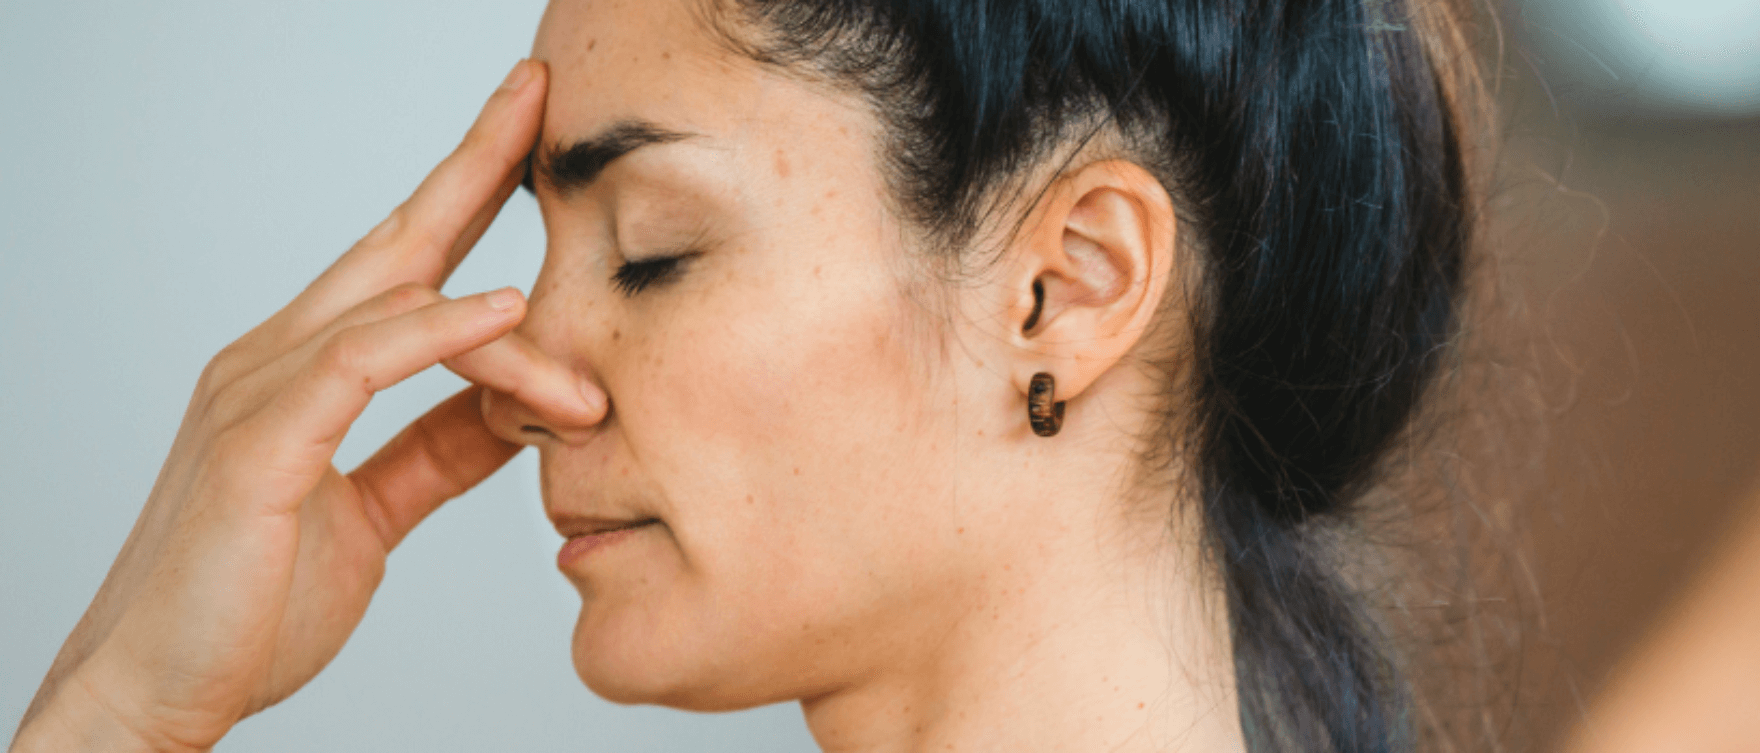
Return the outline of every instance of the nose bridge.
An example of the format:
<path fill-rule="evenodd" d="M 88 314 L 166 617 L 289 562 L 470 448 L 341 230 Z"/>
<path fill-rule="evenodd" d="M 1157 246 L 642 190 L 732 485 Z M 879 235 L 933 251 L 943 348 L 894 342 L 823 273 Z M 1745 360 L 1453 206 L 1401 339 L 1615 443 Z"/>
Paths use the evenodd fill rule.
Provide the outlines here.
<path fill-rule="evenodd" d="M 514 332 L 527 339 L 542 352 L 560 360 L 567 357 L 571 337 L 566 326 L 566 318 L 561 310 L 566 304 L 554 291 L 554 287 L 547 278 L 548 264 L 534 282 L 530 293 L 527 297 L 526 314 Z"/>
<path fill-rule="evenodd" d="M 556 255 L 549 254 L 545 261 L 527 299 L 527 313 L 515 331 L 535 345 L 539 350 L 586 377 L 596 378 L 593 360 L 602 338 L 592 328 L 605 326 L 605 315 L 585 278 L 586 270 L 562 267 L 555 263 Z"/>

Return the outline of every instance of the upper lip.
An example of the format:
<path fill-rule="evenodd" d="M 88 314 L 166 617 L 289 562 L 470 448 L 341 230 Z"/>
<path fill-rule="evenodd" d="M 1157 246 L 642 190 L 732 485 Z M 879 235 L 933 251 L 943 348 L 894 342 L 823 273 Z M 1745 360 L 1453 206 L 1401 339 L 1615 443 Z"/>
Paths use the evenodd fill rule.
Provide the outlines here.
<path fill-rule="evenodd" d="M 570 539 L 582 536 L 593 535 L 616 529 L 628 528 L 649 523 L 658 522 L 658 518 L 634 518 L 618 519 L 560 514 L 551 517 L 553 525 L 560 534 Z"/>

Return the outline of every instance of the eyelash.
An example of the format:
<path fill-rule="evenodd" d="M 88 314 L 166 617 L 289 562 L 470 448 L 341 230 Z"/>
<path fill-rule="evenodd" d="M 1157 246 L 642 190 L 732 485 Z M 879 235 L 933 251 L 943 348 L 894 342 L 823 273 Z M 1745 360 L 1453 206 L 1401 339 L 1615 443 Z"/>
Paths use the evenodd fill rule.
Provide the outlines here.
<path fill-rule="evenodd" d="M 613 284 L 627 297 L 632 297 L 651 286 L 664 284 L 676 279 L 680 271 L 679 267 L 681 262 L 698 254 L 693 252 L 676 256 L 623 262 L 613 276 Z"/>

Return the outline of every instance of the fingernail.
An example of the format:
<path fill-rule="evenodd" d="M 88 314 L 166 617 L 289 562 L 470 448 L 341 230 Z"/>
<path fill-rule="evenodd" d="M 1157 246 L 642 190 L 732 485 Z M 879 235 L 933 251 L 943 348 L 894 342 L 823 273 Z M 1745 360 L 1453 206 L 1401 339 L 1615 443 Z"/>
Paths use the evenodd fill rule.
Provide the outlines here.
<path fill-rule="evenodd" d="M 501 90 L 511 91 L 520 89 L 531 77 L 531 67 L 525 59 L 520 59 L 510 71 L 500 86 Z"/>
<path fill-rule="evenodd" d="M 590 413 L 597 414 L 601 412 L 604 404 L 604 398 L 602 392 L 588 380 L 582 377 L 578 386 L 583 403 Z"/>
<path fill-rule="evenodd" d="M 507 287 L 488 294 L 487 299 L 491 308 L 498 310 L 509 310 L 518 305 L 521 296 L 517 288 Z"/>

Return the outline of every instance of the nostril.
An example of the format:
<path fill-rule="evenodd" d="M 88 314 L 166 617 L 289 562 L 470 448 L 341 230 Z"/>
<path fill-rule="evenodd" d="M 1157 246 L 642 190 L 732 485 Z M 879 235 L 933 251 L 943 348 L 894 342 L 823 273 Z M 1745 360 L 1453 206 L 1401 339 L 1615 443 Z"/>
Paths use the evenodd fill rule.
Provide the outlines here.
<path fill-rule="evenodd" d="M 554 436 L 550 431 L 539 426 L 533 425 L 525 425 L 521 427 L 521 432 L 532 433 L 536 433 Z"/>

